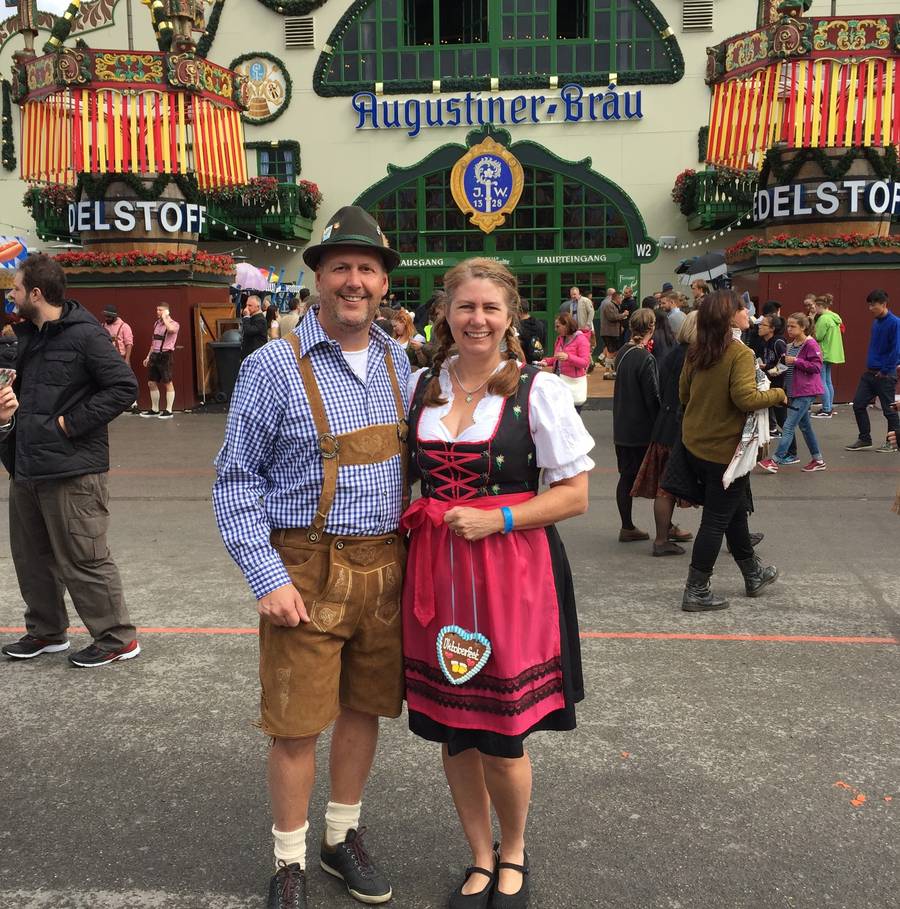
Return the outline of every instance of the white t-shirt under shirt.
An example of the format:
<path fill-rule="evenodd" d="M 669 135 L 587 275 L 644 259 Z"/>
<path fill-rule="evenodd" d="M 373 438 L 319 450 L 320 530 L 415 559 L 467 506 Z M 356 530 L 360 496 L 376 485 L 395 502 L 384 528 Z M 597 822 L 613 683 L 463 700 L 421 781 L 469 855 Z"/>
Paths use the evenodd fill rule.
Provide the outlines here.
<path fill-rule="evenodd" d="M 596 445 L 575 409 L 570 391 L 556 375 L 543 372 L 535 376 L 529 398 L 529 422 L 536 450 L 537 466 L 543 469 L 543 482 L 548 485 L 593 469 L 595 463 L 586 455 Z M 475 442 L 487 440 L 491 437 L 501 416 L 504 398 L 498 395 L 486 394 L 476 406 L 471 425 L 463 430 L 457 438 L 452 437 L 443 420 L 450 410 L 454 399 L 452 383 L 445 363 L 440 376 L 442 395 L 447 401 L 446 405 L 424 408 L 418 427 L 419 439 L 452 442 Z M 418 381 L 423 377 L 423 370 L 410 376 L 409 396 L 412 401 Z"/>
<path fill-rule="evenodd" d="M 358 351 L 350 351 L 342 350 L 343 355 L 347 363 L 364 385 L 367 380 L 367 374 L 368 347 Z"/>

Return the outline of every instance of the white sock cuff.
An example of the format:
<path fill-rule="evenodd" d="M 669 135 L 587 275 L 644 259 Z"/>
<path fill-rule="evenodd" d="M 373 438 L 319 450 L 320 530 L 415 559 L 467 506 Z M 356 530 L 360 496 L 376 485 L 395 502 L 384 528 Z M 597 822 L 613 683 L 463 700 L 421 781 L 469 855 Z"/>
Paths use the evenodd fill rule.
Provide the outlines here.
<path fill-rule="evenodd" d="M 326 843 L 331 847 L 344 841 L 348 830 L 358 828 L 361 811 L 361 802 L 352 805 L 348 805 L 329 801 L 326 808 L 325 818 L 326 826 Z"/>
<path fill-rule="evenodd" d="M 308 820 L 301 828 L 288 832 L 279 831 L 273 824 L 272 831 L 274 839 L 274 852 L 277 868 L 277 862 L 282 861 L 286 864 L 298 863 L 305 870 L 306 858 L 306 838 L 309 827 Z"/>

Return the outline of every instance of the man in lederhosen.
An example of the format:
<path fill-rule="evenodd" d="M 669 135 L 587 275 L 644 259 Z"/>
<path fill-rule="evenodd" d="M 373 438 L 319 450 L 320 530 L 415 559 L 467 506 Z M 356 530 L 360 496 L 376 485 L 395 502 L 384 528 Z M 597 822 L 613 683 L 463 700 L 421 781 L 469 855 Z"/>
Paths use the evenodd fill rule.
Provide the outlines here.
<path fill-rule="evenodd" d="M 344 880 L 351 895 L 367 904 L 389 901 L 392 888 L 366 852 L 359 823 L 361 798 L 375 752 L 380 716 L 395 717 L 401 713 L 402 679 L 400 596 L 404 549 L 397 532 L 405 489 L 406 390 L 409 368 L 405 352 L 372 323 L 388 285 L 388 272 L 400 262 L 373 218 L 360 207 L 344 207 L 329 220 L 320 244 L 305 249 L 304 260 L 315 271 L 319 303 L 293 332 L 251 354 L 243 363 L 233 396 L 213 494 L 217 520 L 226 548 L 240 567 L 256 597 L 260 621 L 261 728 L 273 739 L 269 759 L 269 785 L 273 808 L 276 872 L 270 883 L 268 907 L 306 906 L 306 836 L 317 736 L 334 722 L 331 749 L 331 786 L 320 856 L 321 868 Z"/>
<path fill-rule="evenodd" d="M 168 304 L 162 302 L 156 309 L 157 318 L 154 325 L 150 348 L 143 364 L 148 370 L 148 384 L 151 403 L 150 409 L 143 411 L 138 415 L 145 418 L 156 417 L 163 419 L 172 419 L 175 394 L 175 388 L 173 380 L 173 358 L 179 330 L 179 323 L 171 318 Z M 161 405 L 161 394 L 166 395 Z"/>

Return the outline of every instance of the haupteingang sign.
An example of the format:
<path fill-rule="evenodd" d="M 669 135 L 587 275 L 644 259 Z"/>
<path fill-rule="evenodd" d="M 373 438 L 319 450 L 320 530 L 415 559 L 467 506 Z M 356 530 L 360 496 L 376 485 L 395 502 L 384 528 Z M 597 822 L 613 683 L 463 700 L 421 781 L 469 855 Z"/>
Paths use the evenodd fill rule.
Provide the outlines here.
<path fill-rule="evenodd" d="M 532 93 L 506 97 L 490 93 L 468 92 L 463 95 L 446 97 L 442 95 L 424 99 L 393 100 L 383 98 L 370 91 L 358 92 L 352 97 L 352 106 L 357 115 L 356 129 L 404 129 L 411 138 L 417 136 L 423 128 L 442 127 L 478 127 L 490 124 L 497 126 L 554 123 L 607 122 L 643 119 L 641 89 L 619 91 L 615 83 L 610 83 L 605 91 L 590 92 L 577 83 L 567 83 L 554 95 Z"/>
<path fill-rule="evenodd" d="M 813 216 L 834 215 L 839 212 L 854 215 L 866 212 L 876 215 L 900 215 L 900 182 L 890 181 L 878 181 L 856 178 L 837 181 L 823 181 L 809 185 L 798 183 L 766 187 L 757 191 L 754 196 L 752 213 L 755 223 Z"/>
<path fill-rule="evenodd" d="M 116 201 L 84 201 L 68 204 L 68 222 L 70 232 L 93 232 L 109 230 L 126 233 L 154 230 L 158 226 L 164 233 L 201 233 L 205 226 L 206 207 L 199 204 L 174 201 L 148 201 L 120 199 Z"/>

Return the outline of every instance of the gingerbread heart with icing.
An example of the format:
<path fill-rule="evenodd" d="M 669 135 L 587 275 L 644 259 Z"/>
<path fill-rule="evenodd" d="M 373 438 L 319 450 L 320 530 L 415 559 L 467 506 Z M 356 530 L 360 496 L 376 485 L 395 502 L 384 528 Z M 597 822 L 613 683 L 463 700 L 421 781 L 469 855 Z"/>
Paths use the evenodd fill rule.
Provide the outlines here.
<path fill-rule="evenodd" d="M 473 678 L 486 664 L 492 652 L 492 645 L 488 638 L 481 633 L 468 631 L 457 625 L 450 625 L 442 627 L 437 636 L 437 655 L 440 668 L 449 682 L 454 685 L 461 685 Z"/>

